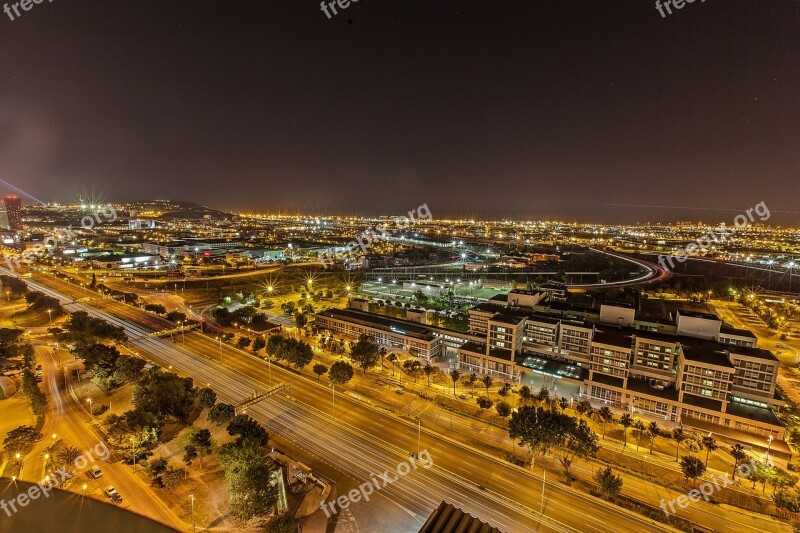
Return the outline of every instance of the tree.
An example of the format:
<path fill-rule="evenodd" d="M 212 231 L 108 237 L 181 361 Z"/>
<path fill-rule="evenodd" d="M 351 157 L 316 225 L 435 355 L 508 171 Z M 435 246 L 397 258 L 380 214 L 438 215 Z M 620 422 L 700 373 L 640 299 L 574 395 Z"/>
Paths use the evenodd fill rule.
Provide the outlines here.
<path fill-rule="evenodd" d="M 762 492 L 765 492 L 766 485 L 772 474 L 772 466 L 757 461 L 753 461 L 750 465 L 750 473 L 748 478 L 753 484 L 753 489 L 755 489 L 756 483 L 762 483 Z"/>
<path fill-rule="evenodd" d="M 375 341 L 372 337 L 363 334 L 359 336 L 358 341 L 351 346 L 350 359 L 361 368 L 365 375 L 368 368 L 375 366 L 379 359 L 378 347 Z"/>
<path fill-rule="evenodd" d="M 154 415 L 159 419 L 166 417 L 172 417 L 185 421 L 195 406 L 195 392 L 191 378 L 182 378 L 173 373 L 164 371 L 154 366 L 139 381 L 133 391 L 132 403 L 137 411 Z"/>
<path fill-rule="evenodd" d="M 608 497 L 621 493 L 623 482 L 621 476 L 614 474 L 612 468 L 609 466 L 604 469 L 600 469 L 596 471 L 593 477 L 598 486 L 599 490 Z"/>
<path fill-rule="evenodd" d="M 197 390 L 197 397 L 198 405 L 202 408 L 206 408 L 210 409 L 216 404 L 217 396 L 213 389 L 206 387 Z"/>
<path fill-rule="evenodd" d="M 285 357 L 288 363 L 292 364 L 296 368 L 300 369 L 308 365 L 313 359 L 313 351 L 310 345 L 307 343 L 293 339 L 287 339 L 285 345 Z"/>
<path fill-rule="evenodd" d="M 642 420 L 637 418 L 634 421 L 632 426 L 637 435 L 637 439 L 636 450 L 638 451 L 640 444 L 641 439 L 644 434 L 646 430 L 646 426 L 644 424 Z"/>
<path fill-rule="evenodd" d="M 318 380 L 320 379 L 321 375 L 325 374 L 328 370 L 328 366 L 319 363 L 314 365 L 312 369 L 314 373 L 318 376 Z"/>
<path fill-rule="evenodd" d="M 655 438 L 660 434 L 660 430 L 659 426 L 657 422 L 650 422 L 647 427 L 647 434 L 650 441 L 650 448 L 649 452 L 652 456 L 653 451 L 653 447 Z"/>
<path fill-rule="evenodd" d="M 58 460 L 62 466 L 66 466 L 73 465 L 76 460 L 81 456 L 81 451 L 77 448 L 73 446 L 66 446 L 59 451 L 57 455 Z"/>
<path fill-rule="evenodd" d="M 591 404 L 589 400 L 583 399 L 576 402 L 575 408 L 580 417 L 583 418 L 590 413 L 592 409 Z"/>
<path fill-rule="evenodd" d="M 419 376 L 422 371 L 422 363 L 418 360 L 407 360 L 403 362 L 403 367 L 407 374 L 414 379 L 415 384 Z"/>
<path fill-rule="evenodd" d="M 526 403 L 531 400 L 533 396 L 531 389 L 526 385 L 522 385 L 519 389 L 518 394 L 520 399 L 520 403 L 524 406 L 528 404 Z"/>
<path fill-rule="evenodd" d="M 166 309 L 163 305 L 157 304 L 148 304 L 143 308 L 147 311 L 152 312 L 158 314 L 166 314 L 167 310 Z"/>
<path fill-rule="evenodd" d="M 252 342 L 250 338 L 245 336 L 241 336 L 237 341 L 236 345 L 239 349 L 243 349 L 249 346 Z"/>
<path fill-rule="evenodd" d="M 395 361 L 397 360 L 397 356 L 395 353 L 391 353 L 386 356 L 386 358 L 392 365 L 392 376 L 396 375 L 395 374 Z"/>
<path fill-rule="evenodd" d="M 187 318 L 186 314 L 178 311 L 172 311 L 166 314 L 165 318 L 170 321 L 177 324 L 186 322 Z"/>
<path fill-rule="evenodd" d="M 194 459 L 198 457 L 198 453 L 196 447 L 191 444 L 187 444 L 184 448 L 184 454 L 183 461 L 189 465 Z"/>
<path fill-rule="evenodd" d="M 624 447 L 628 446 L 627 445 L 627 434 L 628 428 L 632 426 L 634 422 L 633 419 L 629 413 L 625 413 L 620 417 L 619 422 L 623 429 L 624 443 Z"/>
<path fill-rule="evenodd" d="M 189 439 L 190 444 L 194 446 L 200 457 L 200 464 L 202 468 L 203 455 L 210 453 L 212 445 L 210 429 L 201 429 L 194 432 Z"/>
<path fill-rule="evenodd" d="M 422 369 L 427 379 L 427 386 L 430 387 L 430 379 L 432 374 L 436 372 L 436 367 L 435 367 L 429 363 L 431 362 L 426 362 L 423 368 Z"/>
<path fill-rule="evenodd" d="M 682 472 L 687 479 L 692 479 L 693 485 L 694 486 L 697 478 L 701 476 L 705 472 L 706 468 L 703 462 L 695 456 L 687 455 L 681 459 L 680 464 Z"/>
<path fill-rule="evenodd" d="M 569 469 L 575 457 L 593 455 L 599 448 L 596 435 L 584 420 L 538 407 L 523 406 L 511 415 L 511 419 L 509 423 L 509 436 L 513 439 L 518 439 L 528 445 L 534 457 L 539 453 L 546 454 L 552 449 L 559 449 L 559 459 L 564 469 L 566 480 L 571 480 Z"/>
<path fill-rule="evenodd" d="M 605 437 L 606 424 L 614 420 L 613 414 L 607 406 L 603 406 L 596 412 L 598 419 L 601 421 L 603 430 L 602 433 L 602 438 L 604 441 Z"/>
<path fill-rule="evenodd" d="M 167 490 L 172 490 L 180 484 L 184 477 L 184 473 L 177 469 L 171 466 L 169 466 L 166 470 L 161 477 L 163 485 Z"/>
<path fill-rule="evenodd" d="M 296 312 L 294 316 L 295 320 L 295 324 L 298 329 L 300 329 L 304 328 L 307 323 L 307 319 L 306 315 L 300 312 Z"/>
<path fill-rule="evenodd" d="M 688 438 L 683 429 L 680 427 L 674 429 L 672 436 L 676 443 L 676 462 L 679 461 L 679 454 L 680 446 L 681 442 L 682 442 Z"/>
<path fill-rule="evenodd" d="M 490 394 L 489 390 L 493 383 L 491 376 L 487 375 L 481 379 L 481 380 L 486 389 L 487 393 L 487 398 L 490 398 Z"/>
<path fill-rule="evenodd" d="M 539 404 L 543 407 L 545 403 L 549 403 L 550 397 L 550 393 L 543 385 L 538 392 L 536 397 Z"/>
<path fill-rule="evenodd" d="M 493 403 L 493 401 L 487 397 L 477 397 L 476 401 L 478 405 L 481 409 L 488 409 L 492 407 Z"/>
<path fill-rule="evenodd" d="M 285 513 L 283 515 L 271 518 L 264 528 L 264 533 L 297 533 L 299 530 L 299 523 L 292 513 Z"/>
<path fill-rule="evenodd" d="M 329 371 L 329 379 L 336 385 L 342 386 L 348 383 L 353 378 L 354 372 L 353 366 L 344 361 L 336 361 L 331 367 Z"/>
<path fill-rule="evenodd" d="M 598 439 L 596 435 L 590 428 L 585 420 L 581 420 L 561 414 L 561 424 L 566 427 L 564 439 L 557 443 L 561 456 L 559 459 L 564 469 L 565 477 L 569 483 L 571 476 L 569 469 L 575 457 L 585 457 L 596 454 L 599 449 Z M 564 424 L 565 419 L 568 423 Z"/>
<path fill-rule="evenodd" d="M 453 386 L 454 396 L 456 396 L 456 389 L 457 383 L 460 377 L 461 377 L 461 373 L 457 370 L 453 368 L 449 374 L 453 382 Z"/>
<path fill-rule="evenodd" d="M 707 469 L 709 458 L 710 452 L 717 450 L 718 447 L 714 438 L 709 434 L 701 437 L 700 443 L 706 451 L 705 466 Z"/>
<path fill-rule="evenodd" d="M 263 337 L 259 336 L 254 340 L 251 348 L 254 354 L 258 354 L 258 352 L 266 347 L 266 342 Z"/>
<path fill-rule="evenodd" d="M 504 401 L 499 401 L 495 406 L 497 414 L 503 418 L 510 416 L 511 412 L 511 407 L 508 403 Z"/>
<path fill-rule="evenodd" d="M 146 365 L 146 361 L 141 358 L 134 356 L 121 356 L 116 361 L 115 365 L 114 380 L 122 383 L 136 380 L 140 375 L 142 370 Z"/>
<path fill-rule="evenodd" d="M 729 452 L 734 459 L 732 479 L 735 480 L 736 472 L 739 465 L 743 463 L 747 456 L 743 446 L 738 443 L 730 447 Z"/>
<path fill-rule="evenodd" d="M 784 490 L 781 490 L 772 496 L 775 504 L 779 509 L 783 509 L 789 512 L 796 513 L 800 512 L 800 496 L 797 492 Z M 796 522 L 793 527 L 793 531 L 797 532 L 800 531 L 800 522 Z"/>
<path fill-rule="evenodd" d="M 246 441 L 240 444 L 229 443 L 222 446 L 219 454 L 220 462 L 225 472 L 225 476 L 229 489 L 229 511 L 232 517 L 245 521 L 257 516 L 265 516 L 270 513 L 278 497 L 277 488 L 272 482 L 272 474 L 266 458 L 256 443 L 251 441 Z"/>
<path fill-rule="evenodd" d="M 209 420 L 217 424 L 228 423 L 235 415 L 235 407 L 232 405 L 224 403 L 218 403 L 210 408 L 208 415 Z"/>
<path fill-rule="evenodd" d="M 237 436 L 239 445 L 245 441 L 251 441 L 260 446 L 266 446 L 268 442 L 269 436 L 268 432 L 257 422 L 249 416 L 245 414 L 239 414 L 232 419 L 227 428 L 228 435 Z"/>
<path fill-rule="evenodd" d="M 151 479 L 152 484 L 159 486 L 163 486 L 162 475 L 166 472 L 168 465 L 167 459 L 163 458 L 156 458 L 149 461 L 148 462 L 145 468 L 146 472 Z"/>
<path fill-rule="evenodd" d="M 4 448 L 8 451 L 15 453 L 19 453 L 23 454 L 28 452 L 33 446 L 35 442 L 39 441 L 42 437 L 42 433 L 38 431 L 32 426 L 23 425 L 9 431 L 3 443 Z"/>

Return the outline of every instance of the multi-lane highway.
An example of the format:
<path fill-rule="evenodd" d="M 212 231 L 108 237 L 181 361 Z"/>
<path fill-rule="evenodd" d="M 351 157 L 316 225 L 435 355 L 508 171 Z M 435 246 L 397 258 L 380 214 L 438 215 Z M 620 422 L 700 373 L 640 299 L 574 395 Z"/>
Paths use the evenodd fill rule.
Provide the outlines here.
<path fill-rule="evenodd" d="M 583 532 L 628 531 L 664 531 L 664 526 L 567 488 L 557 482 L 546 482 L 543 517 L 539 514 L 542 504 L 542 479 L 524 470 L 452 441 L 422 432 L 420 447 L 430 450 L 435 467 L 404 476 L 381 492 L 408 512 L 408 523 L 398 524 L 398 531 L 416 531 L 442 500 L 447 500 L 509 532 L 536 531 L 579 531 Z M 327 391 L 313 380 L 301 378 L 273 364 L 272 379 L 291 382 L 291 397 L 274 397 L 250 408 L 248 412 L 266 427 L 358 480 L 366 480 L 386 470 L 392 471 L 417 448 L 417 427 L 342 395 L 337 398 L 336 418 L 330 416 Z M 209 383 L 223 400 L 238 403 L 249 397 L 253 390 L 267 388 L 269 381 L 267 368 L 263 361 L 226 345 L 221 350 L 215 341 L 196 333 L 186 334 L 186 347 L 160 339 L 143 337 L 149 332 L 166 328 L 170 323 L 126 305 L 105 300 L 102 311 L 81 303 L 74 304 L 97 316 L 124 327 L 138 349 L 159 364 L 193 377 L 199 383 Z M 82 294 L 66 282 L 47 277 L 47 285 L 27 279 L 31 287 L 68 301 Z"/>
<path fill-rule="evenodd" d="M 383 492 L 409 515 L 406 523 L 398 525 L 398 531 L 414 531 L 441 500 L 446 499 L 508 531 L 666 531 L 664 526 L 627 513 L 614 506 L 563 487 L 560 483 L 546 483 L 543 520 L 539 514 L 542 503 L 542 479 L 529 472 L 440 436 L 423 431 L 419 447 L 430 449 L 436 467 L 402 478 Z M 337 395 L 336 418 L 330 417 L 330 392 L 317 382 L 271 365 L 272 382 L 291 382 L 291 398 L 275 397 L 254 406 L 247 411 L 272 431 L 291 441 L 326 463 L 362 481 L 387 469 L 391 470 L 417 448 L 417 427 L 390 414 L 376 410 L 345 395 Z M 225 401 L 238 403 L 249 397 L 253 390 L 267 388 L 270 383 L 270 374 L 263 360 L 197 333 L 186 334 L 184 345 L 142 336 L 149 332 L 166 329 L 171 323 L 126 305 L 105 300 L 102 311 L 80 304 L 89 312 L 124 327 L 137 346 L 157 363 L 195 378 L 198 383 L 209 383 Z M 687 509 L 686 514 L 699 523 L 716 525 L 723 517 L 728 531 L 782 531 L 785 525 L 732 512 L 718 513 L 701 503 Z M 82 294 L 68 283 L 48 277 L 43 280 L 63 294 L 78 296 Z M 59 292 L 35 283 L 35 288 L 59 297 Z M 555 471 L 549 479 L 559 479 Z"/>

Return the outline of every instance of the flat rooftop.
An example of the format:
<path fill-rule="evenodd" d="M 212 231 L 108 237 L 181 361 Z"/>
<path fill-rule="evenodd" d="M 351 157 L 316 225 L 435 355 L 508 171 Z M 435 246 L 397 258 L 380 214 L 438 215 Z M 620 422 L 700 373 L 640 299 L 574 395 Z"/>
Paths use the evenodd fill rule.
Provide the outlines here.
<path fill-rule="evenodd" d="M 714 365 L 733 369 L 734 367 L 730 362 L 724 351 L 726 349 L 726 345 L 715 342 L 685 337 L 680 337 L 681 344 L 683 349 L 682 351 L 686 360 L 710 365 Z"/>
<path fill-rule="evenodd" d="M 416 322 L 392 318 L 381 315 L 350 309 L 330 309 L 318 313 L 314 316 L 321 317 L 319 316 L 346 321 L 365 326 L 407 336 L 429 341 L 434 340 L 435 336 L 432 330 L 427 327 Z"/>
<path fill-rule="evenodd" d="M 621 348 L 632 349 L 632 336 L 629 330 L 620 328 L 618 329 L 611 327 L 605 327 L 601 330 L 596 330 L 591 344 L 600 343 Z"/>

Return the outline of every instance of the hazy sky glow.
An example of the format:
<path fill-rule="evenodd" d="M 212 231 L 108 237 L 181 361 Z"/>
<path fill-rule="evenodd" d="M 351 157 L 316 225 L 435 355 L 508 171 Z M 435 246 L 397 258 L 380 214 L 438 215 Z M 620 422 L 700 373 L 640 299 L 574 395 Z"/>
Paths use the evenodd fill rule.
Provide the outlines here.
<path fill-rule="evenodd" d="M 490 2 L 439 0 L 361 0 L 329 21 L 316 0 L 158 1 L 59 0 L 38 5 L 15 21 L 0 17 L 0 177 L 45 200 L 71 200 L 91 190 L 119 201 L 162 197 L 189 200 L 224 209 L 333 213 L 401 213 L 426 202 L 435 216 L 554 218 L 585 221 L 732 220 L 736 213 L 764 200 L 775 214 L 774 223 L 800 224 L 794 205 L 800 193 L 800 4 L 793 0 L 696 2 L 663 20 L 650 1 L 523 0 Z M 712 208 L 691 210 L 647 206 Z"/>

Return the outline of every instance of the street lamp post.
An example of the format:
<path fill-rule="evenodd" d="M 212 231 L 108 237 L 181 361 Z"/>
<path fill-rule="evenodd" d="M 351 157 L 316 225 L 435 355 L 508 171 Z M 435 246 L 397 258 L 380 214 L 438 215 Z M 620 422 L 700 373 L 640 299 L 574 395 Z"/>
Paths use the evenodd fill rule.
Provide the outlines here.
<path fill-rule="evenodd" d="M 195 498 L 193 494 L 190 494 L 189 496 L 191 500 L 192 517 L 192 521 L 193 533 L 195 532 L 195 523 L 194 508 L 194 504 Z"/>
<path fill-rule="evenodd" d="M 773 439 L 773 435 L 771 434 L 770 434 L 767 439 L 768 443 L 768 448 L 766 454 L 766 463 L 769 464 L 769 457 L 771 449 L 771 443 Z"/>
<path fill-rule="evenodd" d="M 93 413 L 93 400 L 90 398 L 87 399 L 87 400 L 90 406 L 90 412 L 92 417 L 94 416 Z"/>
<path fill-rule="evenodd" d="M 335 416 L 335 383 L 333 383 L 331 384 L 332 390 L 332 416 Z"/>
<path fill-rule="evenodd" d="M 418 429 L 417 450 L 417 458 L 419 458 L 420 452 L 420 447 L 421 427 L 421 417 L 420 415 L 417 419 L 418 423 Z"/>
<path fill-rule="evenodd" d="M 130 439 L 133 448 L 133 459 L 134 473 L 136 470 L 137 456 L 137 452 L 136 448 L 137 444 L 135 438 L 131 436 Z"/>
<path fill-rule="evenodd" d="M 543 477 L 542 492 L 541 505 L 541 509 L 540 514 L 543 515 L 545 496 L 546 471 L 546 467 L 547 465 L 545 461 L 545 464 L 543 468 Z"/>
<path fill-rule="evenodd" d="M 47 311 L 49 316 L 49 324 L 52 325 L 52 309 L 48 309 Z"/>

